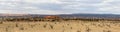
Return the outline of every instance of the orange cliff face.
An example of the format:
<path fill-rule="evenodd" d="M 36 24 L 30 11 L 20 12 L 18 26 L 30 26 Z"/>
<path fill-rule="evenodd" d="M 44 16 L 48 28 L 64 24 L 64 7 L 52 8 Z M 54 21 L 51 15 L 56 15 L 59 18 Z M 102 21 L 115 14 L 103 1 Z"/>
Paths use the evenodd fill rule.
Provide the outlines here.
<path fill-rule="evenodd" d="M 46 16 L 43 18 L 48 19 L 60 19 L 60 17 L 58 16 Z"/>

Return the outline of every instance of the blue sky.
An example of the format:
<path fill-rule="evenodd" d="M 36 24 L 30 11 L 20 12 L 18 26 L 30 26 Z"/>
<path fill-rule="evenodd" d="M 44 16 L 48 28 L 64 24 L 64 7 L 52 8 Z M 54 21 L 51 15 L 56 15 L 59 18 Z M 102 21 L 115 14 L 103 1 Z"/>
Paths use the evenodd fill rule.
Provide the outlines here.
<path fill-rule="evenodd" d="M 119 5 L 120 1 L 120 0 L 0 0 L 0 13 L 5 13 L 9 14 L 7 13 L 12 14 L 65 14 L 80 13 L 85 13 L 100 14 L 120 14 L 120 10 L 119 12 L 120 8 L 120 3 Z"/>

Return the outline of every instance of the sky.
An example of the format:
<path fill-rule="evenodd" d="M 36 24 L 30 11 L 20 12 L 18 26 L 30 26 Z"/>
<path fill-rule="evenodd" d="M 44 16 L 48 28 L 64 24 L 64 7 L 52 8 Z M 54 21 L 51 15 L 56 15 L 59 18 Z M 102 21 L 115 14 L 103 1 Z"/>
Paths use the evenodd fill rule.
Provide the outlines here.
<path fill-rule="evenodd" d="M 120 14 L 120 10 L 119 12 L 120 8 L 120 3 L 119 5 L 120 1 L 120 0 L 0 0 L 0 13 L 15 14 L 69 14 L 80 13 L 84 13 L 99 14 Z"/>

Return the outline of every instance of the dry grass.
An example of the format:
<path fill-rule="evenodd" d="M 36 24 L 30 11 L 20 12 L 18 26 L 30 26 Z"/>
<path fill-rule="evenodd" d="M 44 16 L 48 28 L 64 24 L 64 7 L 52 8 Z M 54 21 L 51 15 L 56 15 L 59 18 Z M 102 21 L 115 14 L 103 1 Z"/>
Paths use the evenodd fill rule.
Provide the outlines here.
<path fill-rule="evenodd" d="M 73 20 L 69 21 L 65 21 L 55 22 L 50 22 L 46 21 L 42 22 L 43 21 L 39 22 L 27 22 L 29 21 L 23 22 L 25 21 L 17 22 L 0 22 L 0 32 L 120 32 L 120 23 L 116 23 L 112 21 L 103 21 L 95 22 L 83 21 L 79 21 L 81 20 L 75 21 L 76 20 L 72 21 Z"/>

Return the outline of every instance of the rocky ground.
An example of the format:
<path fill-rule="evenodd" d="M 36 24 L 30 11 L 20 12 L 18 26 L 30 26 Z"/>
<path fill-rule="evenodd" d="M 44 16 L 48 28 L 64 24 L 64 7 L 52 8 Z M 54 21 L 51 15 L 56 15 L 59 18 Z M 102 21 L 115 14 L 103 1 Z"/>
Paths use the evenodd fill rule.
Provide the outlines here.
<path fill-rule="evenodd" d="M 108 21 L 101 21 L 97 22 L 83 21 L 74 21 L 70 20 L 72 21 L 68 21 L 54 22 L 45 21 L 43 22 L 23 22 L 25 21 L 19 22 L 0 22 L 0 32 L 120 32 L 120 22 L 116 22 L 112 21 L 114 22 Z"/>

